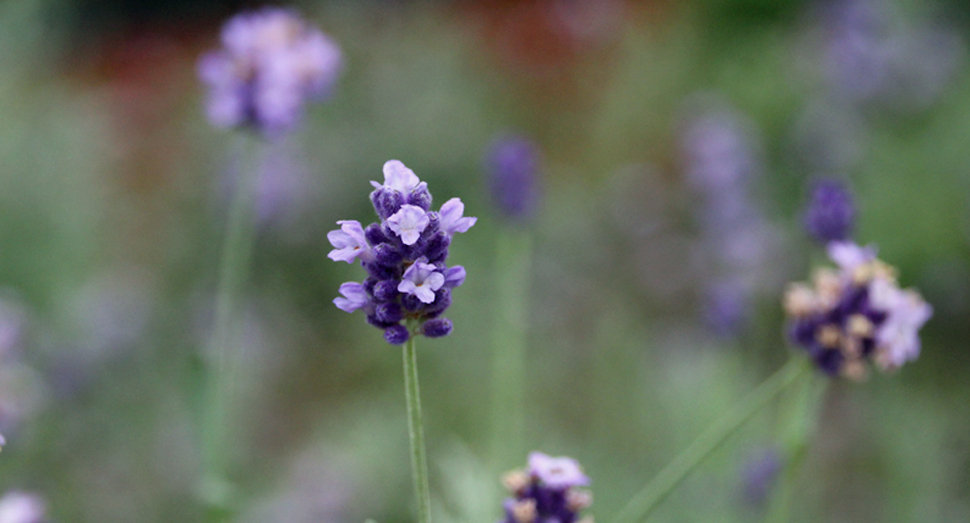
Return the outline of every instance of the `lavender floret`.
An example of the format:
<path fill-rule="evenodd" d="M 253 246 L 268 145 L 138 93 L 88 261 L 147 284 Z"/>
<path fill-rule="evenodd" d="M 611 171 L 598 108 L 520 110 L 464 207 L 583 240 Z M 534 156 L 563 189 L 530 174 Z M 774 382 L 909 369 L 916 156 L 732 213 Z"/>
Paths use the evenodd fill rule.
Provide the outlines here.
<path fill-rule="evenodd" d="M 589 480 L 583 473 L 579 465 L 575 460 L 565 457 L 554 458 L 538 452 L 532 452 L 529 457 L 529 465 L 527 469 L 514 470 L 505 474 L 502 479 L 504 485 L 512 496 L 504 501 L 505 519 L 500 523 L 540 523 L 549 522 L 570 523 L 591 521 L 590 517 L 580 517 L 580 513 L 592 504 L 592 495 L 587 491 L 576 488 L 589 485 Z"/>
<path fill-rule="evenodd" d="M 855 212 L 852 195 L 841 182 L 834 180 L 821 180 L 815 184 L 809 204 L 803 217 L 804 226 L 811 236 L 821 243 L 826 244 L 835 241 L 843 241 L 849 238 L 853 229 Z"/>
<path fill-rule="evenodd" d="M 495 206 L 507 219 L 518 222 L 526 222 L 532 217 L 537 206 L 538 194 L 537 179 L 540 160 L 538 147 L 531 141 L 523 137 L 504 137 L 493 143 L 489 149 L 486 162 L 492 196 Z"/>
<path fill-rule="evenodd" d="M 328 237 L 334 248 L 327 256 L 334 260 L 352 262 L 358 258 L 370 277 L 362 284 L 351 282 L 341 285 L 340 292 L 345 296 L 334 299 L 335 305 L 345 311 L 364 310 L 368 323 L 385 330 L 385 339 L 392 344 L 406 343 L 412 335 L 423 334 L 428 337 L 446 336 L 452 329 L 451 321 L 441 316 L 452 302 L 452 290 L 464 283 L 465 269 L 460 266 L 447 267 L 448 250 L 454 234 L 467 231 L 478 219 L 464 216 L 464 206 L 458 198 L 453 198 L 445 203 L 439 212 L 430 211 L 423 205 L 430 205 L 432 198 L 426 184 L 401 162 L 391 159 L 384 166 L 385 183 L 370 182 L 375 186 L 370 198 L 381 221 L 364 227 L 356 221 L 339 221 L 340 229 L 329 232 Z"/>

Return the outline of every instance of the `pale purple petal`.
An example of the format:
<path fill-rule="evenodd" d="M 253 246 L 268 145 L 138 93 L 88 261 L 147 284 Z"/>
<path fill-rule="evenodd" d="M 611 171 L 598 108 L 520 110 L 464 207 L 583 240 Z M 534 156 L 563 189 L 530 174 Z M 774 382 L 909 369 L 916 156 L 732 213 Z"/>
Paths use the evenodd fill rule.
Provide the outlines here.
<path fill-rule="evenodd" d="M 463 266 L 456 266 L 446 269 L 444 276 L 444 287 L 453 288 L 462 285 L 466 277 L 466 271 Z"/>
<path fill-rule="evenodd" d="M 370 248 L 366 241 L 362 227 L 359 222 L 351 220 L 344 220 L 336 222 L 342 227 L 338 230 L 330 231 L 327 236 L 329 241 L 336 248 L 328 254 L 329 258 L 335 261 L 345 261 L 350 264 L 358 257 L 366 261 L 371 255 Z"/>
<path fill-rule="evenodd" d="M 567 457 L 552 457 L 539 452 L 531 452 L 528 459 L 529 472 L 550 488 L 558 490 L 578 486 L 589 485 L 589 479 L 583 472 L 577 461 Z"/>
<path fill-rule="evenodd" d="M 887 312 L 887 318 L 879 327 L 876 333 L 877 346 L 882 353 L 879 359 L 882 365 L 891 368 L 899 367 L 906 362 L 916 359 L 920 352 L 919 330 L 932 315 L 932 307 L 928 304 L 915 292 L 900 289 L 894 282 L 879 278 L 874 280 L 870 286 L 871 307 Z"/>
<path fill-rule="evenodd" d="M 419 207 L 413 205 L 405 204 L 394 214 L 387 219 L 388 225 L 394 233 L 401 237 L 402 242 L 406 245 L 412 245 L 419 239 L 420 235 L 428 225 L 430 221 L 426 211 Z"/>
<path fill-rule="evenodd" d="M 42 498 L 37 495 L 18 491 L 10 491 L 0 498 L 0 522 L 7 523 L 40 523 L 45 520 L 46 505 Z"/>
<path fill-rule="evenodd" d="M 362 284 L 355 282 L 348 282 L 340 285 L 339 292 L 345 296 L 336 298 L 332 301 L 338 308 L 349 313 L 366 305 L 369 299 L 368 295 Z"/>
<path fill-rule="evenodd" d="M 384 187 L 397 191 L 403 194 L 408 194 L 413 190 L 421 183 L 419 179 L 412 170 L 406 167 L 403 163 L 398 160 L 390 160 L 384 163 L 383 170 L 385 180 Z"/>
<path fill-rule="evenodd" d="M 426 263 L 428 259 L 421 257 L 412 264 L 405 272 L 401 282 L 398 286 L 398 292 L 414 295 L 422 302 L 428 304 L 433 303 L 435 299 L 435 291 L 439 290 L 444 284 L 445 280 L 444 275 L 437 271 L 434 265 Z"/>
<path fill-rule="evenodd" d="M 851 272 L 856 268 L 872 261 L 876 259 L 877 251 L 874 246 L 870 246 L 862 247 L 850 241 L 843 242 L 832 242 L 828 245 L 827 249 L 829 257 L 844 271 Z"/>
<path fill-rule="evenodd" d="M 463 233 L 476 223 L 477 218 L 473 217 L 463 217 L 464 209 L 464 205 L 459 198 L 452 198 L 443 204 L 439 212 L 440 222 L 440 229 L 451 235 L 457 232 Z"/>

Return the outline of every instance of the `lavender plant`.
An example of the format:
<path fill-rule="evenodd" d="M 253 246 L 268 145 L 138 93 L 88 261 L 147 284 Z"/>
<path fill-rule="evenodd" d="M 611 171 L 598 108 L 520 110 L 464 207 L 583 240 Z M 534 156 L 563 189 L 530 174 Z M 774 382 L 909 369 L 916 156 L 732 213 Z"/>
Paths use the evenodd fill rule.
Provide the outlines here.
<path fill-rule="evenodd" d="M 552 457 L 540 452 L 533 452 L 529 455 L 527 468 L 510 471 L 503 476 L 502 482 L 511 496 L 502 504 L 506 515 L 502 523 L 592 523 L 592 516 L 581 517 L 581 512 L 592 505 L 592 494 L 588 491 L 577 488 L 589 485 L 589 480 L 576 460 L 566 457 Z"/>
<path fill-rule="evenodd" d="M 368 275 L 362 283 L 348 282 L 339 286 L 342 296 L 334 299 L 334 305 L 347 312 L 363 309 L 369 323 L 383 330 L 385 341 L 403 346 L 405 382 L 413 474 L 420 523 L 430 523 L 430 497 L 414 338 L 420 334 L 430 338 L 445 336 L 452 331 L 452 321 L 441 316 L 451 304 L 451 291 L 465 281 L 465 269 L 459 265 L 448 267 L 447 259 L 453 234 L 466 232 L 478 219 L 464 216 L 464 205 L 458 197 L 444 203 L 438 211 L 431 211 L 432 196 L 425 183 L 399 160 L 389 160 L 383 165 L 384 183 L 372 182 L 374 189 L 369 197 L 380 220 L 365 227 L 355 220 L 339 220 L 340 229 L 329 232 L 328 237 L 334 248 L 327 256 L 333 260 L 351 263 L 359 259 Z"/>
<path fill-rule="evenodd" d="M 198 70 L 201 80 L 209 89 L 206 106 L 209 121 L 214 127 L 252 130 L 257 138 L 244 137 L 244 160 L 230 207 L 220 267 L 211 345 L 215 360 L 208 378 L 204 438 L 207 473 L 200 492 L 215 520 L 227 518 L 232 491 L 226 477 L 231 447 L 228 443 L 228 412 L 232 411 L 231 385 L 239 359 L 230 354 L 234 338 L 233 319 L 245 280 L 253 246 L 253 211 L 260 138 L 276 139 L 293 130 L 301 119 L 307 101 L 325 96 L 332 90 L 341 69 L 341 55 L 339 49 L 326 35 L 310 26 L 292 10 L 269 7 L 256 11 L 242 13 L 232 18 L 223 26 L 221 36 L 222 48 L 205 54 L 199 59 Z"/>

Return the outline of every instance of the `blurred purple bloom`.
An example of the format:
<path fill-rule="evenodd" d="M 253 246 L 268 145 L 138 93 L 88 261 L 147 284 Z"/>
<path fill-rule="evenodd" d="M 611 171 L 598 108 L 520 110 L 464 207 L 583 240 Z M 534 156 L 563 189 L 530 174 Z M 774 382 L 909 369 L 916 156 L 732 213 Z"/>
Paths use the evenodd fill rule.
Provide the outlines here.
<path fill-rule="evenodd" d="M 843 184 L 836 180 L 827 179 L 819 181 L 815 184 L 809 204 L 803 217 L 803 222 L 806 229 L 816 240 L 823 244 L 835 241 L 843 241 L 848 239 L 853 229 L 855 210 L 852 196 Z"/>
<path fill-rule="evenodd" d="M 305 101 L 326 96 L 336 81 L 342 66 L 341 53 L 335 43 L 318 30 L 308 25 L 292 10 L 268 7 L 257 11 L 242 13 L 229 20 L 223 27 L 221 37 L 223 48 L 204 54 L 199 60 L 199 76 L 208 88 L 207 110 L 210 122 L 216 127 L 232 127 L 251 126 L 272 137 L 290 130 L 300 121 Z"/>
<path fill-rule="evenodd" d="M 876 343 L 883 347 L 879 363 L 886 368 L 895 368 L 918 357 L 920 352 L 920 341 L 917 333 L 922 326 L 932 315 L 932 307 L 913 291 L 900 289 L 889 281 L 877 278 L 870 286 L 870 299 L 872 307 L 886 312 L 887 317 L 876 333 Z"/>
<path fill-rule="evenodd" d="M 516 221 L 527 221 L 534 214 L 538 198 L 538 184 L 539 154 L 538 147 L 531 141 L 523 137 L 506 137 L 496 141 L 489 148 L 486 161 L 493 201 L 500 212 L 509 219 Z"/>
<path fill-rule="evenodd" d="M 556 490 L 561 490 L 571 487 L 589 485 L 589 479 L 584 473 L 576 460 L 566 457 L 552 457 L 540 452 L 531 452 L 528 457 L 528 465 L 530 474 L 539 479 L 543 485 Z"/>
<path fill-rule="evenodd" d="M 46 504 L 40 496 L 33 494 L 17 491 L 10 491 L 0 498 L 0 523 L 43 523 L 45 520 Z"/>
<path fill-rule="evenodd" d="M 580 512 L 592 505 L 592 495 L 587 491 L 575 488 L 588 485 L 589 481 L 576 461 L 567 457 L 554 458 L 539 452 L 532 452 L 529 457 L 529 467 L 525 470 L 513 470 L 503 475 L 502 482 L 512 496 L 504 501 L 505 517 L 502 523 L 544 523 L 548 522 L 571 523 L 592 519 L 586 518 L 580 519 Z"/>
<path fill-rule="evenodd" d="M 745 464 L 742 472 L 743 480 L 743 495 L 746 502 L 753 505 L 762 505 L 768 498 L 770 492 L 782 469 L 783 463 L 778 451 L 772 448 L 768 448 L 749 458 Z"/>

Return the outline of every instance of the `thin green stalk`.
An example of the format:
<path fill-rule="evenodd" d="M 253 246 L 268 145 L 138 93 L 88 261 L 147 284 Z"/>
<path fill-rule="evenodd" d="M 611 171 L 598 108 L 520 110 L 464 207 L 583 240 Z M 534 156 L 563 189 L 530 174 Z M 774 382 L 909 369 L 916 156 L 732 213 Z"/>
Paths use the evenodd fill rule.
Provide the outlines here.
<path fill-rule="evenodd" d="M 810 363 L 806 358 L 794 357 L 787 364 L 750 393 L 710 427 L 668 465 L 631 500 L 615 519 L 615 523 L 638 523 L 644 520 L 687 476 L 695 468 L 750 418 L 798 378 L 802 374 L 811 368 Z"/>
<path fill-rule="evenodd" d="M 240 296 L 248 276 L 254 233 L 252 213 L 256 179 L 259 166 L 257 162 L 257 149 L 259 145 L 255 138 L 244 136 L 235 190 L 231 198 L 225 238 L 222 249 L 212 332 L 209 345 L 211 358 L 207 373 L 206 399 L 203 426 L 205 473 L 202 495 L 208 505 L 214 521 L 226 520 L 231 489 L 227 477 L 229 462 L 232 453 L 230 415 L 233 409 L 232 390 L 239 363 L 239 353 L 235 350 L 237 320 Z"/>
<path fill-rule="evenodd" d="M 823 377 L 811 375 L 807 379 L 803 380 L 800 387 L 793 391 L 791 405 L 782 412 L 782 418 L 779 424 L 779 437 L 784 449 L 784 467 L 779 478 L 778 484 L 774 486 L 772 499 L 767 514 L 766 521 L 772 523 L 782 523 L 788 520 L 796 479 L 807 454 L 808 444 L 817 422 L 820 403 L 828 384 L 829 380 Z"/>
<path fill-rule="evenodd" d="M 514 462 L 520 459 L 524 451 L 526 379 L 526 360 L 528 305 L 528 279 L 531 268 L 532 246 L 532 236 L 529 230 L 505 230 L 498 237 L 495 267 L 497 293 L 495 297 L 495 327 L 493 331 L 493 350 L 491 424 L 493 431 L 491 438 L 491 450 L 492 462 L 498 467 L 511 467 Z"/>
<path fill-rule="evenodd" d="M 418 523 L 430 523 L 431 519 L 430 508 L 430 492 L 428 478 L 428 471 L 421 410 L 415 344 L 415 337 L 413 334 L 403 347 L 405 389 L 408 417 L 408 423 L 414 486 L 418 509 Z"/>

